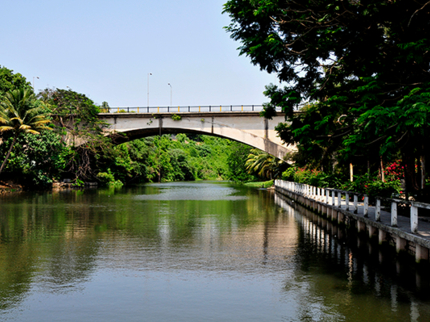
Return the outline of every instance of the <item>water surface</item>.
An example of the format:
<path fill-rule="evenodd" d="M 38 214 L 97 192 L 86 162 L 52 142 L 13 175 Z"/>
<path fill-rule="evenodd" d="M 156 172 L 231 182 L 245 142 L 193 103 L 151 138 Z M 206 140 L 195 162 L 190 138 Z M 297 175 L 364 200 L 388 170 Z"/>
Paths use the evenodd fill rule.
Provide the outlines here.
<path fill-rule="evenodd" d="M 413 291 L 379 268 L 371 265 L 363 255 L 343 241 L 336 238 L 291 207 L 271 192 L 216 182 L 151 184 L 117 190 L 90 190 L 16 195 L 0 197 L 0 320 L 11 321 L 295 321 L 430 321 L 430 303 L 426 296 Z"/>

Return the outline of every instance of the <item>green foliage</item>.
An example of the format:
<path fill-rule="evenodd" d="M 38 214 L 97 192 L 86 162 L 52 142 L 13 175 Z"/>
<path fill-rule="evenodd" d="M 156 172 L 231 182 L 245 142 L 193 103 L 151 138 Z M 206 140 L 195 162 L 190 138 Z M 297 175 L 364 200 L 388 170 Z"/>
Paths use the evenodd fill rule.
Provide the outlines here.
<path fill-rule="evenodd" d="M 230 180 L 237 182 L 242 182 L 255 181 L 256 179 L 255 175 L 249 174 L 246 170 L 246 159 L 250 153 L 251 147 L 236 142 L 232 142 L 231 147 L 230 146 L 231 151 L 227 159 L 228 171 L 228 176 Z"/>
<path fill-rule="evenodd" d="M 388 198 L 398 195 L 400 192 L 400 181 L 398 180 L 388 181 L 384 182 L 380 180 L 373 179 L 369 179 L 368 176 L 354 176 L 354 181 L 345 183 L 342 189 L 352 191 L 359 192 L 367 195 L 371 197 L 376 197 L 376 196 Z"/>
<path fill-rule="evenodd" d="M 274 180 L 268 180 L 270 181 L 260 182 L 250 182 L 243 184 L 246 186 L 256 188 L 268 188 L 273 186 L 274 182 Z"/>
<path fill-rule="evenodd" d="M 61 140 L 60 135 L 52 131 L 45 131 L 38 135 L 24 134 L 17 139 L 14 150 L 12 151 L 6 167 L 2 175 L 7 178 L 16 180 L 17 178 L 29 188 L 32 187 L 45 188 L 49 187 L 53 180 L 58 180 L 64 177 L 66 170 L 66 164 L 72 152 Z M 4 137 L 5 142 L 0 147 L 0 155 L 5 155 L 9 146 L 13 140 L 13 136 L 11 134 Z"/>
<path fill-rule="evenodd" d="M 85 185 L 84 181 L 80 180 L 82 179 L 77 178 L 73 184 L 74 187 L 78 187 L 83 188 Z"/>
<path fill-rule="evenodd" d="M 47 117 L 47 110 L 42 104 L 38 104 L 32 91 L 25 88 L 20 88 L 7 93 L 4 98 L 0 101 L 0 133 L 12 133 L 13 139 L 6 154 L 2 164 L 0 167 L 0 173 L 2 172 L 19 136 L 23 134 L 40 134 L 41 131 L 53 129 L 47 126 L 52 122 Z"/>
<path fill-rule="evenodd" d="M 297 144 L 299 151 L 298 165 L 329 169 L 335 163 L 342 167 L 352 161 L 363 165 L 369 162 L 377 167 L 381 156 L 387 161 L 401 157 L 404 165 L 406 183 L 409 190 L 419 190 L 418 179 L 419 172 L 414 172 L 418 157 L 429 159 L 429 119 L 430 77 L 428 63 L 430 56 L 430 30 L 428 26 L 429 6 L 423 1 L 402 1 L 380 0 L 358 1 L 309 1 L 275 0 L 250 1 L 245 0 L 229 0 L 224 6 L 224 11 L 233 19 L 227 30 L 233 39 L 241 42 L 240 54 L 248 56 L 253 64 L 270 73 L 274 72 L 286 86 L 267 85 L 265 93 L 270 100 L 265 106 L 264 115 L 270 119 L 275 113 L 274 108 L 279 106 L 286 113 L 288 122 L 277 127 L 281 139 L 290 144 Z M 305 107 L 302 102 L 309 102 Z"/>
<path fill-rule="evenodd" d="M 18 73 L 13 73 L 13 71 L 5 67 L 0 67 L 0 101 L 2 100 L 6 93 L 18 89 L 23 88 L 28 90 L 33 91 L 31 83 L 27 81 L 25 77 Z"/>
<path fill-rule="evenodd" d="M 182 116 L 174 114 L 172 116 L 172 120 L 176 121 L 180 121 L 182 118 Z"/>
<path fill-rule="evenodd" d="M 114 187 L 115 188 L 119 188 L 123 186 L 123 184 L 120 180 L 116 180 L 110 169 L 109 168 L 107 172 L 99 172 L 97 175 L 97 177 L 102 184 L 106 186 Z"/>
<path fill-rule="evenodd" d="M 249 154 L 245 163 L 248 173 L 256 175 L 262 178 L 270 179 L 279 177 L 282 172 L 282 167 L 283 161 L 263 151 L 256 149 L 251 149 Z"/>
<path fill-rule="evenodd" d="M 100 107 L 100 113 L 108 113 L 110 112 L 109 108 L 110 110 L 109 104 L 105 101 L 103 101 Z"/>
<path fill-rule="evenodd" d="M 237 163 L 227 161 L 233 159 L 232 155 L 236 148 L 244 148 L 242 144 L 210 136 L 200 135 L 188 136 L 184 134 L 178 134 L 176 138 L 169 135 L 158 136 L 135 140 L 117 146 L 110 150 L 101 148 L 98 157 L 92 163 L 92 168 L 94 172 L 110 173 L 116 180 L 120 180 L 125 183 L 152 182 L 160 180 L 165 181 L 210 180 L 237 180 L 241 173 L 246 175 L 241 179 L 247 180 L 253 177 L 246 174 L 245 169 L 236 168 Z"/>
<path fill-rule="evenodd" d="M 401 193 L 400 188 L 400 180 L 394 180 L 385 182 L 376 179 L 376 173 L 369 178 L 369 175 L 359 176 L 354 176 L 353 182 L 351 182 L 344 176 L 337 174 L 327 174 L 314 169 L 310 169 L 291 167 L 282 173 L 282 179 L 288 181 L 292 181 L 323 188 L 330 188 L 366 194 L 371 197 L 383 197 L 387 198 L 395 196 Z"/>
<path fill-rule="evenodd" d="M 328 187 L 332 188 L 341 189 L 342 187 L 342 183 L 346 181 L 347 179 L 338 174 L 329 174 L 313 169 L 299 168 L 295 167 L 291 167 L 282 173 L 282 179 L 284 180 L 307 184 L 319 187 Z"/>
<path fill-rule="evenodd" d="M 17 120 L 10 120 L 9 112 L 3 109 L 0 118 L 3 124 L 2 131 L 11 131 L 2 136 L 3 142 L 0 146 L 0 152 L 7 156 L 7 149 L 16 143 L 16 151 L 10 150 L 11 155 L 5 176 L 18 178 L 29 187 L 47 187 L 55 180 L 72 177 L 77 187 L 84 187 L 84 181 L 92 181 L 96 180 L 105 185 L 118 187 L 125 183 L 134 183 L 151 181 L 214 180 L 247 180 L 255 178 L 246 173 L 243 167 L 245 158 L 244 154 L 249 153 L 249 148 L 241 144 L 212 136 L 179 134 L 175 137 L 167 135 L 139 139 L 117 145 L 118 140 L 124 141 L 124 135 L 116 133 L 106 136 L 104 131 L 109 125 L 98 120 L 98 112 L 108 112 L 109 105 L 105 101 L 100 108 L 85 95 L 69 90 L 47 88 L 38 94 L 39 100 L 35 100 L 30 91 L 25 92 L 29 103 L 18 105 L 31 107 L 30 112 L 24 115 L 24 120 L 28 116 L 32 124 L 37 121 L 41 130 L 50 121 L 36 115 L 50 114 L 55 130 L 51 133 L 42 132 L 39 136 L 33 137 L 29 134 L 36 133 L 36 128 L 27 127 L 21 128 L 22 132 L 30 132 L 22 136 L 12 134 L 16 129 L 15 125 L 6 124 Z M 4 88 L 9 88 L 12 84 L 10 80 L 18 82 L 26 80 L 5 69 L 0 70 L 9 77 Z M 181 116 L 173 115 L 173 119 L 180 120 Z"/>

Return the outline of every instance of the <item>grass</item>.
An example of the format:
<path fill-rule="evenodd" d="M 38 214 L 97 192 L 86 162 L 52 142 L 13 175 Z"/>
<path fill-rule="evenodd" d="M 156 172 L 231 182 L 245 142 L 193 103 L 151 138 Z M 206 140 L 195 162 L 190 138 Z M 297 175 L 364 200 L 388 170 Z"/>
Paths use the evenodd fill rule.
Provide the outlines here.
<path fill-rule="evenodd" d="M 273 186 L 274 182 L 273 180 L 268 180 L 270 181 L 258 182 L 249 182 L 244 184 L 245 186 L 257 188 L 267 188 Z"/>

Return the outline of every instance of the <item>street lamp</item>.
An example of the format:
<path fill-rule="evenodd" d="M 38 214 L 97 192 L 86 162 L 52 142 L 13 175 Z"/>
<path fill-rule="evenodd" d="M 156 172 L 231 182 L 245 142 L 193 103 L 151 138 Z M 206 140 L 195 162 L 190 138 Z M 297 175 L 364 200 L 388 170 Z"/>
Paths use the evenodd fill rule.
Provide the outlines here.
<path fill-rule="evenodd" d="M 172 86 L 169 82 L 168 84 L 170 87 L 170 106 L 172 106 Z"/>
<path fill-rule="evenodd" d="M 149 76 L 153 74 L 152 73 L 148 73 L 147 76 L 147 106 L 149 109 Z"/>
<path fill-rule="evenodd" d="M 33 77 L 33 92 L 35 89 L 35 85 L 34 87 L 35 79 L 35 78 L 39 79 L 39 77 Z"/>

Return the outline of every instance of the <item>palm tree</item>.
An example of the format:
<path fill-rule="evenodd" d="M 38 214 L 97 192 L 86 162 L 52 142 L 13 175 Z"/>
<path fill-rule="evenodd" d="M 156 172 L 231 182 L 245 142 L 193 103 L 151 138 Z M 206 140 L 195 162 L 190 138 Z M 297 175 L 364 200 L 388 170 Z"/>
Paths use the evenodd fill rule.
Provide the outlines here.
<path fill-rule="evenodd" d="M 279 166 L 283 161 L 267 153 L 257 149 L 251 149 L 245 164 L 247 169 L 248 173 L 256 173 L 260 176 L 272 179 L 274 174 L 277 170 Z"/>
<path fill-rule="evenodd" d="M 0 173 L 2 172 L 19 135 L 23 133 L 38 134 L 43 130 L 53 130 L 46 125 L 51 122 L 46 117 L 47 111 L 42 107 L 34 105 L 36 100 L 32 90 L 22 88 L 6 93 L 4 100 L 0 104 L 0 125 L 0 133 L 11 131 L 14 135 L 13 140 L 6 156 L 0 168 Z"/>

